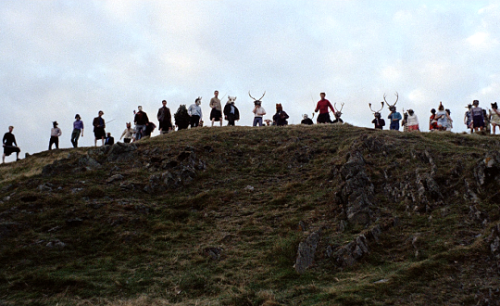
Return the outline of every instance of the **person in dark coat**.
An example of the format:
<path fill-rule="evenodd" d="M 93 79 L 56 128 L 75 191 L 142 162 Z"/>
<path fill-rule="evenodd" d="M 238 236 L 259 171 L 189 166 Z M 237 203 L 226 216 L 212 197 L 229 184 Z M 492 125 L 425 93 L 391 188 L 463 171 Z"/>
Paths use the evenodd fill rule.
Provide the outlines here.
<path fill-rule="evenodd" d="M 225 118 L 228 122 L 227 126 L 235 126 L 235 121 L 238 121 L 240 118 L 240 116 L 238 108 L 234 105 L 235 103 L 236 97 L 232 97 L 228 96 L 228 100 L 225 106 L 223 111 Z"/>
<path fill-rule="evenodd" d="M 8 132 L 4 134 L 3 141 L 4 153 L 2 158 L 2 162 L 5 163 L 5 158 L 6 156 L 10 156 L 12 153 L 16 153 L 16 161 L 20 159 L 19 158 L 20 149 L 17 144 L 15 137 L 12 133 L 12 132 L 14 128 L 13 126 L 9 126 L 9 132 Z"/>
<path fill-rule="evenodd" d="M 314 124 L 313 120 L 309 118 L 307 114 L 304 114 L 303 117 L 303 121 L 302 119 L 301 124 L 308 125 L 312 125 Z"/>
<path fill-rule="evenodd" d="M 175 124 L 178 129 L 178 130 L 187 129 L 189 126 L 191 118 L 188 113 L 187 109 L 185 105 L 180 105 L 176 113 L 174 114 Z"/>
<path fill-rule="evenodd" d="M 273 117 L 273 125 L 281 126 L 288 125 L 288 123 L 287 119 L 289 118 L 288 114 L 285 111 L 284 112 L 281 104 L 276 104 L 276 113 Z"/>
<path fill-rule="evenodd" d="M 375 119 L 371 122 L 374 124 L 374 128 L 377 129 L 383 130 L 383 128 L 385 125 L 385 120 L 381 118 L 381 114 L 378 112 L 377 112 L 373 115 L 375 115 Z"/>
<path fill-rule="evenodd" d="M 110 146 L 114 144 L 114 137 L 111 136 L 111 132 L 110 134 L 108 131 L 107 136 L 105 139 L 105 145 L 109 145 Z"/>
<path fill-rule="evenodd" d="M 102 145 L 104 145 L 104 140 L 106 135 L 105 132 L 105 121 L 102 117 L 103 113 L 104 114 L 102 110 L 100 110 L 98 114 L 98 117 L 95 117 L 93 121 L 94 130 L 95 138 L 95 147 L 97 144 L 97 140 L 100 139 L 102 140 Z"/>
<path fill-rule="evenodd" d="M 162 104 L 163 106 L 158 110 L 157 117 L 159 124 L 159 130 L 161 134 L 165 134 L 172 130 L 173 126 L 172 125 L 171 114 L 169 108 L 166 107 L 168 101 L 164 100 L 163 99 Z"/>

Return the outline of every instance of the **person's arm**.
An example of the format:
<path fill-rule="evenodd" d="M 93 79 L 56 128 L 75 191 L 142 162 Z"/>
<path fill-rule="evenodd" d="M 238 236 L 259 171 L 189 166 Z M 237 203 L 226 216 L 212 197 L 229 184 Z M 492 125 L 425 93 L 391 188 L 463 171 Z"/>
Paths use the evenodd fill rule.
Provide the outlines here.
<path fill-rule="evenodd" d="M 264 108 L 262 107 L 260 108 L 262 109 L 261 114 L 262 116 L 266 115 L 266 112 Z"/>
<path fill-rule="evenodd" d="M 314 112 L 318 112 L 319 108 L 319 102 L 317 102 L 317 105 Z"/>
<path fill-rule="evenodd" d="M 253 111 L 252 111 L 256 116 L 257 114 L 257 106 L 255 106 Z"/>
<path fill-rule="evenodd" d="M 329 102 L 328 101 L 328 106 L 331 110 L 334 115 L 335 113 L 335 111 L 331 103 Z"/>
<path fill-rule="evenodd" d="M 84 135 L 84 124 L 82 120 L 82 122 L 81 137 L 85 136 Z"/>
<path fill-rule="evenodd" d="M 14 135 L 12 135 L 13 141 L 13 143 L 17 148 L 18 146 L 16 139 Z"/>

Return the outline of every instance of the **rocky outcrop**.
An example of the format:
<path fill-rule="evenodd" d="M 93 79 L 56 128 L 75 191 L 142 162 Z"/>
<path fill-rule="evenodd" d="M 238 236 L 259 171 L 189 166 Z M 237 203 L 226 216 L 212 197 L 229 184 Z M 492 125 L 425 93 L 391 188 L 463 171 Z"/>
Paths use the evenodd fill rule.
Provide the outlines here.
<path fill-rule="evenodd" d="M 374 187 L 365 170 L 365 161 L 360 151 L 354 151 L 348 155 L 348 161 L 340 168 L 339 173 L 343 182 L 341 186 L 341 190 L 337 194 L 337 198 L 344 207 L 347 219 L 352 224 L 359 224 L 365 226 L 371 224 L 373 216 L 372 206 L 374 208 Z"/>
<path fill-rule="evenodd" d="M 315 254 L 320 240 L 321 231 L 317 231 L 312 233 L 307 237 L 305 241 L 300 243 L 298 249 L 296 261 L 294 267 L 296 271 L 300 274 L 304 273 L 305 271 L 313 265 L 314 261 Z"/>

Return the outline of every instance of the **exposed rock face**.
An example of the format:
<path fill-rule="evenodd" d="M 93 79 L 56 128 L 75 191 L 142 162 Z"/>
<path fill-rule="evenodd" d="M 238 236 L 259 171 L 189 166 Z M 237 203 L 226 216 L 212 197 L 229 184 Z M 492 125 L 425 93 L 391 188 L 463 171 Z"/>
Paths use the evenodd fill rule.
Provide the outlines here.
<path fill-rule="evenodd" d="M 294 266 L 295 270 L 300 274 L 304 273 L 307 269 L 313 265 L 315 253 L 318 246 L 320 240 L 320 236 L 321 232 L 317 231 L 311 234 L 307 237 L 305 241 L 300 243 L 298 249 L 297 255 L 296 262 Z"/>
<path fill-rule="evenodd" d="M 355 238 L 355 240 L 340 248 L 335 252 L 333 256 L 339 265 L 339 266 L 346 267 L 352 266 L 364 256 L 370 252 L 369 247 L 370 243 L 377 242 L 382 232 L 381 226 L 377 225 L 369 231 L 362 233 Z"/>
<path fill-rule="evenodd" d="M 366 173 L 365 168 L 365 162 L 362 155 L 359 151 L 355 151 L 351 153 L 350 152 L 348 160 L 340 169 L 340 174 L 344 182 L 339 195 L 341 202 L 344 206 L 348 221 L 353 224 L 367 225 L 372 222 L 373 212 L 372 210 L 374 198 L 374 187 Z"/>
<path fill-rule="evenodd" d="M 474 169 L 474 176 L 478 185 L 478 186 L 482 187 L 493 181 L 500 181 L 500 155 L 496 152 L 490 152 L 485 155 L 484 159 L 479 162 Z"/>
<path fill-rule="evenodd" d="M 487 244 L 488 242 L 490 248 L 491 254 L 496 256 L 496 257 L 500 259 L 500 224 L 497 224 L 491 231 L 490 235 L 487 239 Z"/>
<path fill-rule="evenodd" d="M 117 143 L 110 147 L 111 148 L 108 154 L 107 161 L 110 162 L 123 162 L 132 160 L 136 158 L 135 150 L 136 151 L 137 150 L 137 146 L 133 143 L 129 144 L 121 143 Z"/>

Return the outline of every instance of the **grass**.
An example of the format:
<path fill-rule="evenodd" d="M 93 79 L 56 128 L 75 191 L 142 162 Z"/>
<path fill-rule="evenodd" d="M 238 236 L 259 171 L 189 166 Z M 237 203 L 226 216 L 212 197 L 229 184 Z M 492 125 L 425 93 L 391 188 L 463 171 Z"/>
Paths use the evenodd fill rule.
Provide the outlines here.
<path fill-rule="evenodd" d="M 0 243 L 0 304 L 8 305 L 214 305 L 448 305 L 477 304 L 498 282 L 484 237 L 488 236 L 491 228 L 471 219 L 469 212 L 470 203 L 461 193 L 464 179 L 475 182 L 473 169 L 487 152 L 500 149 L 494 138 L 444 133 L 398 133 L 343 126 L 333 126 L 248 128 L 244 127 L 203 128 L 164 135 L 138 143 L 137 160 L 121 163 L 103 163 L 102 167 L 83 171 L 74 166 L 87 149 L 44 152 L 22 161 L 0 166 Z M 366 172 L 375 187 L 373 225 L 387 223 L 397 217 L 400 225 L 384 230 L 378 242 L 370 245 L 370 254 L 351 267 L 342 267 L 325 255 L 327 246 L 344 246 L 366 228 L 348 225 L 344 232 L 338 232 L 340 222 L 346 217 L 335 197 L 343 183 L 338 171 L 347 160 L 348 153 L 359 149 L 366 161 Z M 144 191 L 151 176 L 174 170 L 163 165 L 186 165 L 189 161 L 183 151 L 191 151 L 206 164 L 206 170 L 198 170 L 192 181 L 153 193 Z M 435 180 L 444 198 L 435 200 L 429 193 L 430 211 L 414 211 L 416 205 L 409 194 L 417 192 L 415 183 L 417 168 L 424 173 L 431 170 L 425 151 L 431 155 L 437 166 Z M 298 275 L 293 268 L 298 245 L 310 232 L 321 228 L 322 234 L 314 265 L 304 274 Z M 488 224 L 496 224 L 500 219 L 496 197 L 472 183 L 481 199 L 478 209 L 488 216 Z M 57 161 L 61 170 L 50 176 L 41 175 L 42 167 Z M 113 174 L 122 174 L 125 179 L 109 184 L 105 181 Z M 214 260 L 204 251 L 211 248 L 220 250 L 220 257 Z M 48 242 L 63 242 L 65 247 L 47 247 Z M 38 189 L 42 184 L 50 184 L 51 190 Z M 299 221 L 308 225 L 304 230 L 299 226 Z M 414 247 L 411 239 L 416 236 L 418 240 Z M 492 181 L 488 188 L 499 188 Z"/>

